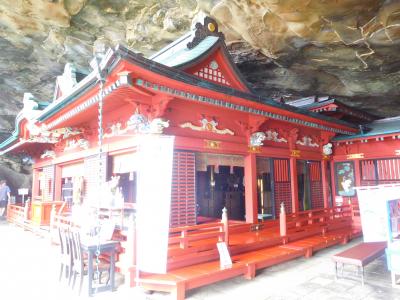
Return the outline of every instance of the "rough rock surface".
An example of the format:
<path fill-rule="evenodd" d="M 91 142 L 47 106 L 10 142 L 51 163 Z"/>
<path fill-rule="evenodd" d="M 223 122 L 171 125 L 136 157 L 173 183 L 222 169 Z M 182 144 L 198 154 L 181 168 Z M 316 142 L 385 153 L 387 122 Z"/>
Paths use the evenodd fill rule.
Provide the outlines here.
<path fill-rule="evenodd" d="M 148 55 L 180 36 L 190 28 L 193 18 L 201 12 L 211 15 L 220 23 L 234 59 L 245 76 L 258 92 L 276 99 L 287 99 L 318 94 L 337 96 L 353 105 L 384 116 L 400 115 L 398 82 L 400 78 L 400 1 L 380 0 L 221 0 L 171 0 L 167 1 L 143 0 L 0 0 L 0 133 L 12 130 L 14 116 L 20 110 L 23 92 L 29 91 L 39 99 L 48 100 L 52 98 L 55 76 L 61 74 L 64 63 L 72 60 L 80 69 L 86 69 L 95 47 L 110 46 L 121 43 Z"/>

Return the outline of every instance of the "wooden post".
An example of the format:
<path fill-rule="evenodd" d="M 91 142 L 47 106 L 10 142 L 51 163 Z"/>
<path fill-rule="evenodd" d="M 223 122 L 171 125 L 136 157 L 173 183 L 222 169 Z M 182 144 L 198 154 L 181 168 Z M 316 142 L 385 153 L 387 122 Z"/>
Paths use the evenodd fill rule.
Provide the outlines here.
<path fill-rule="evenodd" d="M 50 214 L 50 243 L 53 243 L 53 239 L 54 227 L 56 212 L 56 207 L 54 203 L 52 206 L 52 208 Z"/>
<path fill-rule="evenodd" d="M 258 221 L 257 206 L 257 180 L 256 161 L 256 157 L 254 153 L 249 153 L 245 158 L 245 171 L 244 169 L 245 175 L 245 201 L 246 223 L 255 223 Z"/>
<path fill-rule="evenodd" d="M 121 265 L 121 269 L 125 276 L 125 283 L 129 287 L 134 287 L 138 285 L 137 281 L 139 275 L 136 266 L 136 228 L 135 219 L 133 213 L 130 213 L 128 220 L 128 227 L 126 233 L 126 242 L 124 242 L 125 248 L 124 256 L 122 261 L 120 261 Z"/>
<path fill-rule="evenodd" d="M 31 200 L 28 196 L 28 200 L 25 202 L 24 211 L 24 218 L 22 226 L 25 230 L 26 229 L 28 225 L 27 223 L 29 219 L 29 208 Z"/>
<path fill-rule="evenodd" d="M 287 233 L 286 215 L 284 204 L 282 201 L 280 208 L 280 236 L 282 237 L 286 237 Z"/>
<path fill-rule="evenodd" d="M 24 220 L 28 220 L 29 218 L 29 205 L 31 200 L 30 199 L 29 197 L 28 199 L 25 203 L 24 208 Z"/>
<path fill-rule="evenodd" d="M 225 242 L 228 247 L 229 245 L 229 231 L 228 216 L 226 207 L 225 206 L 222 210 L 221 224 L 222 223 L 223 223 L 224 239 Z"/>
<path fill-rule="evenodd" d="M 36 199 L 37 196 L 39 196 L 39 173 L 38 169 L 33 169 L 32 176 L 32 199 Z"/>
<path fill-rule="evenodd" d="M 329 187 L 327 171 L 328 163 L 327 161 L 323 159 L 321 163 L 321 170 L 322 184 L 323 198 L 324 204 L 324 208 L 328 208 L 329 206 L 329 196 L 328 191 Z"/>
<path fill-rule="evenodd" d="M 297 165 L 297 161 L 295 157 L 291 157 L 290 160 L 290 169 L 291 189 L 292 209 L 292 213 L 295 213 L 299 211 L 298 191 Z"/>
<path fill-rule="evenodd" d="M 180 238 L 181 238 L 180 243 L 180 248 L 183 249 L 187 249 L 188 247 L 187 234 L 187 230 L 182 230 Z"/>
<path fill-rule="evenodd" d="M 62 170 L 60 166 L 56 165 L 55 167 L 54 180 L 54 198 L 52 198 L 56 201 L 61 201 L 62 199 Z"/>

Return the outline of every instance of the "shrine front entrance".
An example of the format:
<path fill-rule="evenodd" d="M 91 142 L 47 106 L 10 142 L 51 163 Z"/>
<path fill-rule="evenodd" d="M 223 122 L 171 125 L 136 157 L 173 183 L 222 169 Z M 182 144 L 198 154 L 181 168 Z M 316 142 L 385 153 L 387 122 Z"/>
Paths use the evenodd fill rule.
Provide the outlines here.
<path fill-rule="evenodd" d="M 235 155 L 224 155 L 204 153 L 196 153 L 196 177 L 197 221 L 199 223 L 220 218 L 223 207 L 227 208 L 229 219 L 236 220 L 245 220 L 245 198 L 244 175 L 244 161 L 243 157 Z"/>

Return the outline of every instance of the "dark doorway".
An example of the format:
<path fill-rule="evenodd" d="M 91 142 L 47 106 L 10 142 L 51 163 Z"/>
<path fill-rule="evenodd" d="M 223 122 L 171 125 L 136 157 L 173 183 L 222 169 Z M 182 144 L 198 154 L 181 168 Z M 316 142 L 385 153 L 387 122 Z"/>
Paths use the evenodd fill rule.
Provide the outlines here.
<path fill-rule="evenodd" d="M 272 159 L 268 158 L 257 158 L 257 185 L 258 207 L 258 219 L 261 220 L 275 219 L 275 205 L 273 189 L 274 176 L 273 175 L 273 164 Z"/>
<path fill-rule="evenodd" d="M 323 208 L 323 193 L 322 189 L 321 168 L 321 164 L 319 161 L 297 160 L 297 170 L 298 188 L 298 192 L 299 210 L 301 211 L 320 208 Z"/>
<path fill-rule="evenodd" d="M 244 174 L 244 167 L 232 165 L 209 165 L 207 164 L 204 171 L 197 169 L 196 174 L 196 191 L 197 207 L 198 223 L 210 221 L 221 218 L 223 208 L 226 207 L 228 214 L 228 218 L 234 220 L 245 220 L 245 203 L 244 192 L 245 190 L 243 182 Z M 224 156 L 218 160 L 224 162 L 230 161 Z M 198 154 L 202 156 L 207 154 Z"/>

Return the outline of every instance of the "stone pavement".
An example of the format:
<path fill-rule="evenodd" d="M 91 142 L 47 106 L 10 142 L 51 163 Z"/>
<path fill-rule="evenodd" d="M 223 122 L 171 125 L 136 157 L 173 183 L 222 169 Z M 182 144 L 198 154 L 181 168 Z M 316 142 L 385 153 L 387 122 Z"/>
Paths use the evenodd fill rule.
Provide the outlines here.
<path fill-rule="evenodd" d="M 360 278 L 356 273 L 355 267 L 347 266 L 344 270 L 344 278 L 334 279 L 334 266 L 331 260 L 332 255 L 358 243 L 362 240 L 358 238 L 343 246 L 337 246 L 317 252 L 311 259 L 302 258 L 261 270 L 253 280 L 249 281 L 239 277 L 196 289 L 187 292 L 187 300 L 234 300 L 238 299 L 255 300 L 330 299 L 334 300 L 345 299 L 400 299 L 400 289 L 391 287 L 390 274 L 387 270 L 384 256 L 376 260 L 365 268 L 365 286 L 361 286 Z M 59 264 L 58 259 L 58 247 L 50 245 L 49 240 L 23 230 L 0 219 L 0 299 L 31 299 L 35 300 L 91 299 L 101 300 L 106 299 L 128 299 L 165 300 L 170 299 L 169 294 L 163 293 L 144 294 L 140 289 L 131 289 L 122 285 L 123 278 L 117 275 L 117 282 L 119 286 L 116 292 L 106 292 L 100 293 L 91 298 L 84 296 L 86 286 L 83 286 L 82 295 L 78 296 L 76 291 L 72 291 L 66 283 L 58 281 Z"/>

